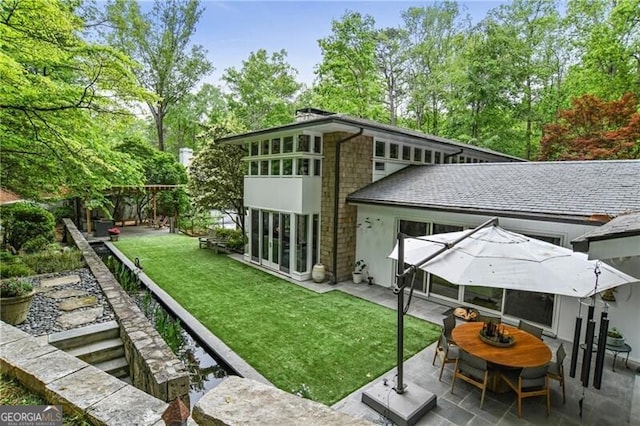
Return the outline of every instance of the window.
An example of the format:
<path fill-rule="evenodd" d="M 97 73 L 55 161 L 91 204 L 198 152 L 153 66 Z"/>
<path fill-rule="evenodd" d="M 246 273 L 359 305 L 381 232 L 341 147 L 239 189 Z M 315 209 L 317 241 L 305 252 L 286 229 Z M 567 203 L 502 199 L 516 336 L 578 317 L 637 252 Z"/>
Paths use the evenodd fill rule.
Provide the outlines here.
<path fill-rule="evenodd" d="M 260 175 L 266 176 L 269 175 L 269 161 L 260 161 Z"/>
<path fill-rule="evenodd" d="M 311 264 L 314 265 L 319 263 L 319 232 L 320 228 L 319 215 L 315 213 L 312 217 L 312 240 L 311 253 L 312 257 Z"/>
<path fill-rule="evenodd" d="M 398 144 L 390 143 L 389 148 L 389 158 L 394 159 L 398 159 L 399 157 L 399 148 Z"/>
<path fill-rule="evenodd" d="M 464 286 L 464 301 L 471 304 L 495 311 L 500 311 L 502 308 L 502 301 L 504 290 L 501 288 L 478 286 Z"/>
<path fill-rule="evenodd" d="M 297 145 L 296 150 L 296 152 L 310 152 L 310 136 L 308 135 L 298 135 Z"/>
<path fill-rule="evenodd" d="M 411 159 L 411 147 L 407 146 L 403 146 L 402 149 L 402 159 L 408 161 L 412 160 Z"/>
<path fill-rule="evenodd" d="M 281 151 L 280 138 L 273 138 L 271 141 L 271 154 L 279 154 Z"/>
<path fill-rule="evenodd" d="M 289 272 L 290 265 L 291 247 L 291 235 L 290 231 L 291 215 L 284 213 L 279 213 L 280 221 L 282 225 L 282 237 L 281 241 L 282 251 L 280 258 L 281 259 L 280 266 L 280 271 L 287 273 Z"/>
<path fill-rule="evenodd" d="M 432 163 L 432 151 L 430 150 L 425 150 L 425 155 L 424 162 L 427 163 Z"/>
<path fill-rule="evenodd" d="M 434 294 L 451 299 L 458 300 L 459 286 L 451 283 L 446 280 L 435 275 L 430 275 L 429 290 L 430 294 Z M 437 234 L 449 232 L 454 232 L 463 230 L 463 227 L 454 225 L 438 224 L 432 224 L 432 230 L 431 234 Z M 436 153 L 436 155 L 440 153 Z"/>
<path fill-rule="evenodd" d="M 302 159 L 297 159 L 297 175 L 306 176 L 310 175 L 309 174 L 309 168 L 310 160 L 305 158 L 300 158 Z"/>
<path fill-rule="evenodd" d="M 259 211 L 256 209 L 251 209 L 251 254 L 252 260 L 257 262 L 259 259 L 259 252 L 260 248 L 259 241 L 260 233 L 259 235 L 260 220 Z"/>
<path fill-rule="evenodd" d="M 293 151 L 293 136 L 288 136 L 283 138 L 283 153 L 292 153 Z"/>
<path fill-rule="evenodd" d="M 383 141 L 376 141 L 375 146 L 375 156 L 378 157 L 385 157 L 386 153 L 386 143 Z"/>
<path fill-rule="evenodd" d="M 375 164 L 375 170 L 378 171 L 384 171 L 385 169 L 385 164 L 384 162 L 380 162 L 376 161 Z"/>
<path fill-rule="evenodd" d="M 251 161 L 250 164 L 250 175 L 252 175 L 254 176 L 259 174 L 258 167 L 258 161 Z"/>
<path fill-rule="evenodd" d="M 278 176 L 276 175 L 280 175 L 280 160 L 271 160 L 271 175 Z"/>
<path fill-rule="evenodd" d="M 461 163 L 465 163 L 465 158 L 464 156 L 460 156 L 459 158 L 459 162 Z"/>
<path fill-rule="evenodd" d="M 318 154 L 322 153 L 322 137 L 320 136 L 315 136 L 314 139 L 314 150 L 313 152 Z"/>
<path fill-rule="evenodd" d="M 423 236 L 427 234 L 427 223 L 414 221 L 400 220 L 399 223 L 399 231 L 410 237 L 414 237 Z M 415 287 L 417 291 L 426 292 L 426 288 L 425 286 L 427 273 L 424 271 L 418 268 L 415 273 Z M 410 266 L 407 263 L 406 267 Z"/>
<path fill-rule="evenodd" d="M 288 176 L 293 174 L 293 160 L 291 159 L 283 159 L 282 174 L 282 175 L 286 175 Z"/>
<path fill-rule="evenodd" d="M 420 148 L 414 148 L 414 150 L 413 161 L 418 162 L 422 162 L 422 149 Z"/>
<path fill-rule="evenodd" d="M 251 156 L 255 156 L 259 155 L 259 142 L 255 141 L 250 143 L 250 154 Z"/>
<path fill-rule="evenodd" d="M 435 161 L 435 164 L 440 164 L 441 162 L 441 153 L 436 151 L 434 154 Z"/>
<path fill-rule="evenodd" d="M 261 155 L 268 155 L 269 153 L 269 140 L 263 140 L 261 144 Z"/>
<path fill-rule="evenodd" d="M 321 176 L 321 160 L 319 159 L 314 159 L 314 170 L 313 172 L 314 176 Z"/>
<path fill-rule="evenodd" d="M 307 256 L 308 252 L 307 236 L 308 232 L 308 215 L 296 215 L 296 231 L 297 235 L 296 258 L 296 271 L 301 272 L 306 272 L 308 268 Z"/>
<path fill-rule="evenodd" d="M 472 163 L 472 158 L 470 157 L 466 157 L 466 163 Z"/>
<path fill-rule="evenodd" d="M 473 158 L 473 163 L 478 163 L 478 159 L 477 158 Z"/>

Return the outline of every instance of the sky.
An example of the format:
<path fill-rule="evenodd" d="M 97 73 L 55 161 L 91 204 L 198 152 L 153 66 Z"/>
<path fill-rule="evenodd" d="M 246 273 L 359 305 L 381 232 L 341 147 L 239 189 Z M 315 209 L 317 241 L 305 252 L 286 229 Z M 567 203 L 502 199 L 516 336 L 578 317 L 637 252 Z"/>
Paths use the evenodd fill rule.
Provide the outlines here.
<path fill-rule="evenodd" d="M 298 81 L 310 86 L 314 79 L 314 68 L 322 59 L 317 40 L 331 35 L 331 21 L 340 19 L 348 9 L 370 15 L 375 19 L 376 28 L 395 27 L 401 24 L 401 13 L 410 7 L 432 5 L 433 1 L 420 2 L 402 1 L 338 1 L 334 0 L 312 1 L 290 0 L 286 1 L 208 0 L 200 0 L 204 10 L 192 40 L 196 44 L 203 45 L 208 52 L 208 58 L 216 70 L 204 81 L 225 87 L 220 78 L 226 68 L 232 67 L 239 69 L 251 53 L 263 48 L 270 54 L 281 49 L 286 50 L 288 63 L 298 71 Z M 458 0 L 460 7 L 466 7 L 474 23 L 479 21 L 486 15 L 487 11 L 507 2 L 495 0 Z"/>

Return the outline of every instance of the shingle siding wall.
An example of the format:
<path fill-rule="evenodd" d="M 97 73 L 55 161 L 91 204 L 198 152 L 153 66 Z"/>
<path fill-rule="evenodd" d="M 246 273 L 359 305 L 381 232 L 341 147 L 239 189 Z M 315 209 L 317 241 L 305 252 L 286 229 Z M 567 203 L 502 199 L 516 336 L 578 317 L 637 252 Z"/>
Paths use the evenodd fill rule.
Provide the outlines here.
<path fill-rule="evenodd" d="M 346 204 L 346 195 L 372 182 L 373 152 L 373 138 L 368 136 L 359 136 L 341 144 L 338 209 L 338 232 L 337 281 L 348 279 L 352 271 L 355 258 L 357 207 Z M 333 276 L 333 241 L 335 166 L 336 143 L 353 134 L 341 132 L 324 134 L 323 140 L 324 150 L 324 161 L 322 187 L 321 213 L 322 214 L 320 260 Z"/>

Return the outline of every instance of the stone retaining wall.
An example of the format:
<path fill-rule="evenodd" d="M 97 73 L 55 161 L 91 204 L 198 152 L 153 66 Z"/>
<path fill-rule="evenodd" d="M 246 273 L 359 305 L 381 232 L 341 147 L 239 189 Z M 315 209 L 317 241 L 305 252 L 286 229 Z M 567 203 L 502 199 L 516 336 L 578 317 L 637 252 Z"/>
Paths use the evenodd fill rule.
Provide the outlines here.
<path fill-rule="evenodd" d="M 161 416 L 167 408 L 168 404 L 116 378 L 53 346 L 39 342 L 37 338 L 0 321 L 0 371 L 10 377 L 14 377 L 25 387 L 41 395 L 52 405 L 62 405 L 66 415 L 79 415 L 96 425 L 164 425 Z"/>
<path fill-rule="evenodd" d="M 108 300 L 114 312 L 120 327 L 120 334 L 124 343 L 125 355 L 130 367 L 130 375 L 134 386 L 164 401 L 171 401 L 179 396 L 189 407 L 189 380 L 188 371 L 167 345 L 159 334 L 123 289 L 71 220 L 64 219 L 67 242 L 76 246 L 83 254 L 85 261 L 95 277 Z"/>

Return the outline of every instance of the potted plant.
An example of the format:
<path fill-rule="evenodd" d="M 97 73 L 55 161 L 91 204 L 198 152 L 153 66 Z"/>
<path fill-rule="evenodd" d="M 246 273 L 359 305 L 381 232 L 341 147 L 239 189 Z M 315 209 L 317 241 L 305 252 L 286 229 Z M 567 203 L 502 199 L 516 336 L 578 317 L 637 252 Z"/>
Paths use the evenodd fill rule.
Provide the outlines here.
<path fill-rule="evenodd" d="M 615 327 L 612 327 L 612 328 L 608 330 L 607 335 L 606 344 L 612 346 L 620 346 L 624 345 L 624 337 L 620 331 Z"/>
<path fill-rule="evenodd" d="M 111 241 L 117 241 L 119 236 L 121 232 L 119 228 L 117 227 L 112 227 L 107 230 L 108 233 Z"/>
<path fill-rule="evenodd" d="M 358 284 L 358 283 L 362 282 L 362 275 L 364 271 L 367 266 L 364 260 L 362 259 L 357 261 L 356 261 L 354 265 L 354 269 L 352 273 L 352 278 L 354 283 Z"/>
<path fill-rule="evenodd" d="M 0 319 L 6 323 L 14 325 L 19 324 L 25 321 L 35 292 L 31 283 L 25 279 L 11 278 L 0 282 Z"/>

